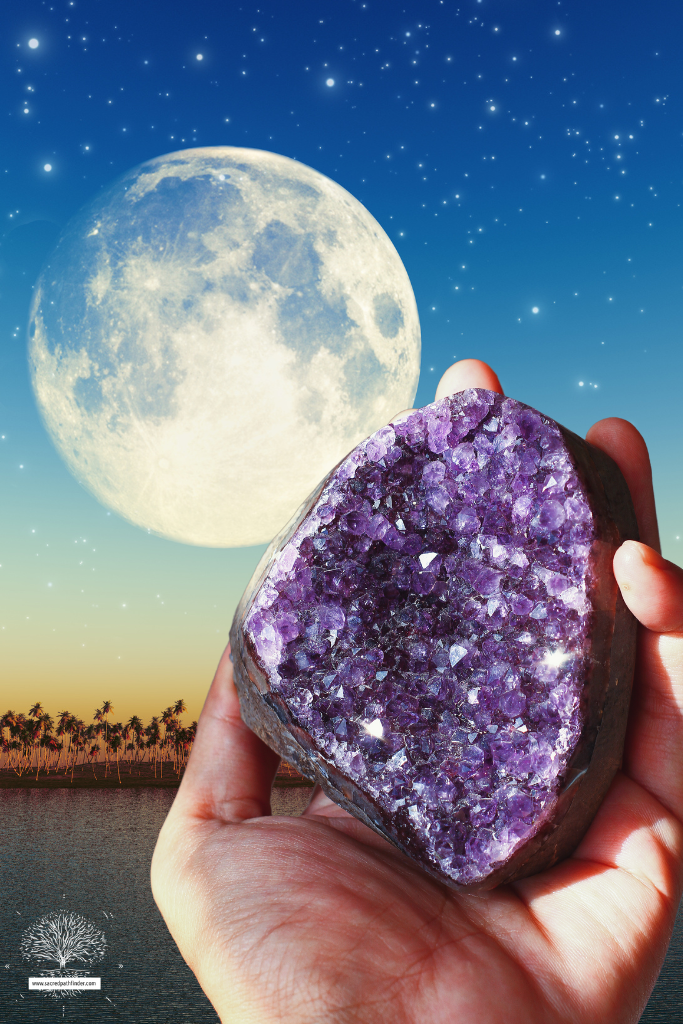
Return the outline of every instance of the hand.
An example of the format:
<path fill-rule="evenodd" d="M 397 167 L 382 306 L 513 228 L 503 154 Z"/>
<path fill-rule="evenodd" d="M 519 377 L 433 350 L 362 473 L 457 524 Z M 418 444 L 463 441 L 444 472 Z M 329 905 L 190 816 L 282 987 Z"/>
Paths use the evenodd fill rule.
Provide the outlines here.
<path fill-rule="evenodd" d="M 647 447 L 633 426 L 612 418 L 594 425 L 587 438 L 616 459 L 631 489 L 644 543 L 626 542 L 615 555 L 614 569 L 626 602 L 640 621 L 639 658 L 624 764 L 598 814 L 573 857 L 536 876 L 479 895 L 458 895 L 432 880 L 386 842 L 318 792 L 301 818 L 271 817 L 269 797 L 278 759 L 241 721 L 228 652 L 222 658 L 204 707 L 188 769 L 158 841 L 152 865 L 153 894 L 176 942 L 224 1024 L 333 1024 L 455 1024 L 622 1024 L 638 1020 L 659 972 L 673 925 L 683 880 L 683 571 L 660 557 Z M 501 391 L 497 377 L 486 365 L 470 359 L 448 369 L 436 397 L 474 386 Z"/>

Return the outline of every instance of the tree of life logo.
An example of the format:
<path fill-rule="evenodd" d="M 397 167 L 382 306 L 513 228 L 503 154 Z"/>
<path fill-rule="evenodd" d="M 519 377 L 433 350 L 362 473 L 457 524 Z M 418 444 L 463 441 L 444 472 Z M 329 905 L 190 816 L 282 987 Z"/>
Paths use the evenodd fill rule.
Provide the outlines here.
<path fill-rule="evenodd" d="M 59 964 L 58 969 L 39 970 L 39 978 L 52 979 L 52 984 L 45 983 L 44 994 L 57 999 L 77 995 L 90 985 L 84 984 L 75 988 L 72 980 L 83 975 L 84 971 L 71 969 L 67 965 L 77 963 L 87 966 L 94 964 L 103 958 L 107 945 L 104 933 L 92 922 L 77 913 L 58 912 L 45 915 L 23 932 L 20 946 L 23 959 L 30 961 L 38 968 L 50 962 Z M 66 982 L 63 986 L 58 985 L 59 981 Z"/>

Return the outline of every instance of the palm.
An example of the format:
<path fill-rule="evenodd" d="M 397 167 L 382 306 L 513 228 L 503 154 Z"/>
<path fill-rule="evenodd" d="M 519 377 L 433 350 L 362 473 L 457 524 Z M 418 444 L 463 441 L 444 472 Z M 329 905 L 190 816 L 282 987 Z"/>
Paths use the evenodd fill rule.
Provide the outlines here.
<path fill-rule="evenodd" d="M 648 565 L 620 552 L 614 566 L 629 604 L 648 628 L 641 638 L 639 668 L 624 767 L 574 856 L 547 872 L 489 892 L 465 895 L 446 890 L 363 825 L 318 792 L 302 818 L 270 817 L 269 792 L 278 759 L 241 723 L 229 659 L 223 657 L 200 722 L 195 751 L 154 855 L 154 892 L 174 936 L 224 1021 L 361 1022 L 500 1022 L 636 1022 L 661 964 L 680 893 L 683 802 L 679 700 L 683 705 L 683 652 L 679 630 L 683 625 L 683 574 L 661 561 Z M 616 455 L 632 489 L 644 540 L 658 544 L 646 457 L 622 421 L 604 421 L 590 438 Z M 498 380 L 481 376 L 459 386 L 495 386 Z M 629 441 L 631 459 L 625 461 L 614 438 Z"/>

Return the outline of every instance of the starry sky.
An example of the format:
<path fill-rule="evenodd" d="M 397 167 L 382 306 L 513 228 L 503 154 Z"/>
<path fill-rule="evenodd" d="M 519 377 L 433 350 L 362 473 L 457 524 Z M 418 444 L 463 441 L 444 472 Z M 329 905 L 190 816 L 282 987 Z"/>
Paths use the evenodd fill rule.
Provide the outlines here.
<path fill-rule="evenodd" d="M 422 329 L 422 366 L 416 404 L 431 402 L 440 375 L 455 358 L 476 357 L 492 363 L 508 393 L 582 434 L 598 419 L 613 414 L 633 420 L 650 444 L 665 555 L 683 563 L 680 397 L 683 374 L 683 224 L 683 100 L 680 85 L 683 9 L 667 0 L 653 0 L 633 14 L 618 0 L 463 0 L 310 0 L 169 4 L 155 0 L 23 0 L 0 13 L 0 704 L 24 711 L 37 699 L 53 714 L 64 707 L 88 720 L 105 698 L 114 701 L 115 718 L 148 717 L 183 696 L 190 718 L 197 717 L 239 598 L 264 548 L 212 549 L 187 546 L 153 536 L 107 511 L 71 476 L 45 432 L 33 398 L 26 360 L 26 331 L 32 286 L 62 229 L 80 208 L 126 171 L 156 156 L 196 146 L 230 145 L 271 150 L 309 165 L 341 184 L 368 208 L 397 247 L 415 291 Z"/>

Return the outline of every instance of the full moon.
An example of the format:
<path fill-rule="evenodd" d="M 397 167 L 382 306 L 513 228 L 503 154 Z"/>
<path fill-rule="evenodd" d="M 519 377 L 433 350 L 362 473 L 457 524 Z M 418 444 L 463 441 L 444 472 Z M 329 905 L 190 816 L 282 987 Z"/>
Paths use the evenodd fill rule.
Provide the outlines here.
<path fill-rule="evenodd" d="M 266 151 L 217 147 L 187 150 L 152 159 L 124 175 L 71 220 L 35 285 L 29 323 L 29 364 L 38 407 L 52 439 L 72 472 L 102 503 L 130 521 L 161 536 L 189 544 L 222 547 L 250 545 L 270 540 L 324 475 L 361 440 L 413 402 L 419 374 L 420 330 L 414 294 L 400 258 L 381 226 L 359 202 L 334 181 L 295 161 Z"/>

